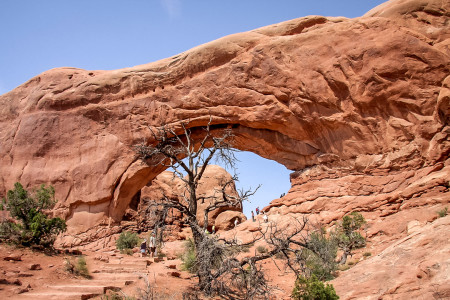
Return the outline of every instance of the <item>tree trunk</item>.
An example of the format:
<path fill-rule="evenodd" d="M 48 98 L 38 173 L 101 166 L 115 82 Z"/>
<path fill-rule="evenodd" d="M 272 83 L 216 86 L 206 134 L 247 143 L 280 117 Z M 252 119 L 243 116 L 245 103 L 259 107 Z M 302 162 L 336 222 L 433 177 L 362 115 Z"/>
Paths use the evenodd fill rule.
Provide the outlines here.
<path fill-rule="evenodd" d="M 339 263 L 340 264 L 342 265 L 346 263 L 347 257 L 349 254 L 349 252 L 348 251 L 344 251 L 344 252 Z"/>
<path fill-rule="evenodd" d="M 200 227 L 199 226 L 191 225 L 191 229 L 193 234 L 196 250 L 197 270 L 197 275 L 199 279 L 199 288 L 204 292 L 209 295 L 211 287 L 211 271 L 205 266 L 209 265 L 208 263 L 203 261 L 203 258 L 199 250 L 200 249 L 205 237 L 204 233 L 199 231 Z"/>

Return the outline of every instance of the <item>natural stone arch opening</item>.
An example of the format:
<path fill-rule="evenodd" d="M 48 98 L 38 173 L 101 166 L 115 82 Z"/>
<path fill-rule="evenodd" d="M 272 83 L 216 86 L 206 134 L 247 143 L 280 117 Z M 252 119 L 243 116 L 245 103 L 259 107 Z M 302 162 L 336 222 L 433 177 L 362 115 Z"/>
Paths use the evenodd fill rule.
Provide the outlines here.
<path fill-rule="evenodd" d="M 238 180 L 234 182 L 235 191 L 244 190 L 251 190 L 256 192 L 246 200 L 248 201 L 243 201 L 241 209 L 237 208 L 225 208 L 216 210 L 211 216 L 210 220 L 213 224 L 219 214 L 228 210 L 242 213 L 247 219 L 251 219 L 252 212 L 256 214 L 255 207 L 259 207 L 261 210 L 273 200 L 282 198 L 288 192 L 291 187 L 290 176 L 292 172 L 277 162 L 267 159 L 248 151 L 236 151 L 234 155 L 236 159 L 235 164 L 235 168 L 233 168 L 213 159 L 210 163 L 206 176 L 202 181 L 201 194 L 205 193 L 205 189 L 204 184 L 208 184 L 208 189 L 209 193 L 213 193 L 213 189 L 220 186 L 220 181 L 233 175 L 237 175 Z M 180 183 L 178 177 L 173 177 L 172 169 L 168 168 L 165 172 L 161 173 L 147 184 L 133 196 L 123 218 L 123 221 L 131 221 L 136 218 L 140 218 L 143 223 L 145 218 L 142 214 L 147 208 L 148 203 L 156 201 L 161 201 L 163 194 L 169 197 L 174 197 L 173 192 Z M 168 213 L 172 216 L 169 220 L 173 221 L 173 214 L 180 215 L 171 211 Z M 210 167 L 215 170 L 212 176 Z M 172 191 L 167 191 L 168 187 Z M 231 224 L 233 224 L 233 220 L 230 220 Z M 211 230 L 211 225 L 207 228 Z"/>
<path fill-rule="evenodd" d="M 212 132 L 218 132 L 225 128 L 231 128 L 235 136 L 234 138 L 233 145 L 238 150 L 251 152 L 261 157 L 278 162 L 290 170 L 295 170 L 306 166 L 310 164 L 314 161 L 314 157 L 319 151 L 308 143 L 295 140 L 283 135 L 278 132 L 265 129 L 256 129 L 243 126 L 236 124 L 216 124 L 212 126 Z M 149 166 L 138 160 L 135 160 L 123 175 L 115 191 L 113 200 L 111 204 L 109 214 L 116 222 L 121 220 L 125 212 L 141 189 L 167 168 L 160 166 Z M 195 140 L 201 140 L 203 128 L 199 125 L 191 128 Z"/>
<path fill-rule="evenodd" d="M 272 160 L 264 158 L 252 152 L 243 151 L 235 153 L 238 160 L 236 166 L 236 170 L 239 180 L 236 184 L 236 189 L 250 189 L 254 190 L 259 184 L 261 186 L 254 195 L 249 198 L 249 201 L 244 201 L 243 206 L 243 212 L 247 219 L 251 219 L 251 211 L 255 212 L 255 208 L 258 207 L 261 209 L 269 204 L 272 200 L 282 198 L 281 195 L 287 194 L 291 187 L 290 177 L 292 173 L 292 170 L 287 169 L 284 165 Z M 223 167 L 232 175 L 233 171 L 221 165 Z"/>

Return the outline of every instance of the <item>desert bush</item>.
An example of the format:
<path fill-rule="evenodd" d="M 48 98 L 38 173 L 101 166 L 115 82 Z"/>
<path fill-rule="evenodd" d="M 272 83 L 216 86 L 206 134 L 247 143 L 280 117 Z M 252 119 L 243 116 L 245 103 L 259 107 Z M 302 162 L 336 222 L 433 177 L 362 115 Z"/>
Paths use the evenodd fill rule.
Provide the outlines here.
<path fill-rule="evenodd" d="M 268 249 L 265 247 L 261 245 L 259 247 L 258 245 L 256 249 L 259 253 L 263 254 L 268 252 Z"/>
<path fill-rule="evenodd" d="M 88 270 L 86 261 L 84 256 L 79 256 L 76 262 L 75 263 L 67 258 L 65 260 L 64 270 L 75 275 L 84 277 L 88 279 L 91 279 L 91 275 L 90 275 Z"/>
<path fill-rule="evenodd" d="M 5 241 L 16 244 L 19 243 L 21 235 L 21 229 L 20 225 L 10 221 L 5 221 L 0 223 L 0 240 Z"/>
<path fill-rule="evenodd" d="M 343 264 L 345 265 L 338 265 L 338 270 L 341 271 L 345 271 L 351 268 L 350 267 L 348 264 Z"/>
<path fill-rule="evenodd" d="M 285 255 L 281 252 L 277 252 L 279 253 L 275 254 L 275 258 L 278 259 L 283 260 L 281 259 L 286 259 Z"/>
<path fill-rule="evenodd" d="M 91 277 L 88 270 L 86 260 L 84 256 L 80 256 L 79 258 L 78 256 L 77 262 L 75 266 L 75 272 L 76 274 L 86 278 L 90 279 Z"/>
<path fill-rule="evenodd" d="M 17 222 L 5 221 L 0 227 L 0 238 L 8 241 L 26 246 L 30 246 L 37 245 L 50 248 L 53 244 L 58 234 L 66 230 L 66 222 L 60 218 L 48 218 L 45 211 L 53 208 L 57 202 L 54 197 L 55 191 L 51 185 L 47 189 L 44 184 L 31 193 L 24 189 L 18 181 L 14 186 L 14 189 L 7 192 L 7 201 L 3 200 L 1 207 L 2 210 L 7 209 L 10 213 L 11 217 L 17 220 Z"/>
<path fill-rule="evenodd" d="M 366 241 L 359 231 L 360 229 L 366 222 L 364 218 L 360 213 L 356 212 L 352 212 L 350 215 L 344 216 L 342 221 L 338 225 L 336 230 L 332 234 L 332 238 L 338 247 L 343 250 L 343 254 L 339 264 L 345 264 L 348 256 L 353 254 L 353 250 L 360 248 L 365 247 Z"/>
<path fill-rule="evenodd" d="M 242 253 L 246 253 L 250 252 L 250 248 L 254 245 L 252 244 L 246 244 L 242 245 L 234 245 L 229 247 L 228 250 L 228 251 L 230 255 Z"/>
<path fill-rule="evenodd" d="M 362 255 L 365 257 L 369 257 L 373 254 L 370 252 L 366 252 Z"/>
<path fill-rule="evenodd" d="M 64 265 L 64 270 L 69 273 L 74 273 L 75 266 L 74 265 L 68 258 L 65 258 Z"/>
<path fill-rule="evenodd" d="M 444 217 L 448 215 L 448 207 L 446 207 L 442 209 L 437 212 L 439 217 Z"/>
<path fill-rule="evenodd" d="M 133 249 L 127 249 L 129 248 L 120 250 L 120 253 L 123 254 L 128 255 L 130 256 L 134 254 Z"/>
<path fill-rule="evenodd" d="M 336 300 L 340 298 L 336 293 L 333 286 L 330 284 L 325 284 L 316 278 L 313 274 L 311 277 L 298 277 L 295 284 L 291 297 L 295 300 L 318 300 L 316 299 L 325 300 Z"/>
<path fill-rule="evenodd" d="M 139 237 L 136 233 L 127 231 L 123 231 L 120 235 L 116 242 L 116 245 L 119 250 L 131 249 L 137 246 L 139 242 Z"/>

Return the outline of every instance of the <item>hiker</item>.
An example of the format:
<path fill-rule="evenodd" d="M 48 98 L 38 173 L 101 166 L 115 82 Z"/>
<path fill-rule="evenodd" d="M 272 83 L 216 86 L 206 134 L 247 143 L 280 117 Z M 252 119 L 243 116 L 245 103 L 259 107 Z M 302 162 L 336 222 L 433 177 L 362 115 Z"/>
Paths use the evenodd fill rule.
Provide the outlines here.
<path fill-rule="evenodd" d="M 236 218 L 234 222 L 234 227 L 236 228 L 238 224 L 238 219 Z"/>
<path fill-rule="evenodd" d="M 259 211 L 259 207 L 257 207 L 256 210 L 256 215 L 259 215 L 260 209 Z"/>
<path fill-rule="evenodd" d="M 251 211 L 252 219 L 253 222 L 255 222 L 255 216 L 253 211 Z"/>
<path fill-rule="evenodd" d="M 151 257 L 155 257 L 156 247 L 156 240 L 155 235 L 156 234 L 152 233 L 150 238 L 149 245 L 150 249 L 150 253 Z"/>
<path fill-rule="evenodd" d="M 268 218 L 267 213 L 266 215 L 264 211 L 262 212 L 263 216 L 263 219 L 266 224 L 268 222 Z"/>
<path fill-rule="evenodd" d="M 215 226 L 214 224 L 212 227 L 212 234 L 215 234 L 216 233 Z"/>
<path fill-rule="evenodd" d="M 140 246 L 140 255 L 142 258 L 145 254 L 147 250 L 147 242 L 146 244 L 147 240 L 145 239 L 144 239 Z"/>

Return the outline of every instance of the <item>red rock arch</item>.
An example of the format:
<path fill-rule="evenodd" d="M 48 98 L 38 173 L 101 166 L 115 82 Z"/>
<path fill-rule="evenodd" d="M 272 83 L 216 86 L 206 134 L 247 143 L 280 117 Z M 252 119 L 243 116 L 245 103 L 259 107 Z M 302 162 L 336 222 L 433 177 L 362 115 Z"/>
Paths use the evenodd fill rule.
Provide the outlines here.
<path fill-rule="evenodd" d="M 0 96 L 0 194 L 11 188 L 17 180 L 30 187 L 43 182 L 55 185 L 60 202 L 58 213 L 67 217 L 70 228 L 79 228 L 118 219 L 135 192 L 162 170 L 145 168 L 135 161 L 132 145 L 150 137 L 148 127 L 189 121 L 192 127 L 204 126 L 212 115 L 213 124 L 234 127 L 238 137 L 236 147 L 275 160 L 293 171 L 320 164 L 368 172 L 419 168 L 448 158 L 449 75 L 449 52 L 445 42 L 449 37 L 445 14 L 431 12 L 442 3 L 434 0 L 434 7 L 392 5 L 355 19 L 314 17 L 301 18 L 220 39 L 158 62 L 115 71 L 88 71 L 72 68 L 55 69 L 43 73 L 8 93 Z M 416 11 L 421 11 L 420 18 L 428 17 L 427 25 L 418 19 Z"/>

